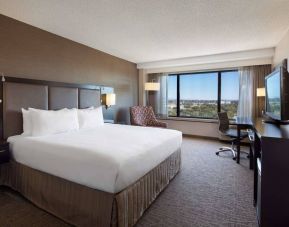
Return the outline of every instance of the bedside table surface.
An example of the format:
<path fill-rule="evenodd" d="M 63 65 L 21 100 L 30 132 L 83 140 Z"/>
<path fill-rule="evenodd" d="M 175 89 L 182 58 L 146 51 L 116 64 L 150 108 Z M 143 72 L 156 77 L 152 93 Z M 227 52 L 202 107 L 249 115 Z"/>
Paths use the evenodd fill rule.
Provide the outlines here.
<path fill-rule="evenodd" d="M 9 144 L 10 143 L 5 140 L 0 140 L 0 146 L 8 146 Z"/>
<path fill-rule="evenodd" d="M 9 144 L 8 142 L 4 140 L 0 140 L 0 164 L 2 164 L 8 162 L 9 162 L 10 158 L 9 148 Z"/>

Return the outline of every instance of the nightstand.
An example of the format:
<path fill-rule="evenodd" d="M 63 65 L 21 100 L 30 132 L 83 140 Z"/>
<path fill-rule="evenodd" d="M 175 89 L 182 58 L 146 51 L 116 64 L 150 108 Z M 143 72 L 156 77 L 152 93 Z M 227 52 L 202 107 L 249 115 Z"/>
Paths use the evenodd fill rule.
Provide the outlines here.
<path fill-rule="evenodd" d="M 6 141 L 0 141 L 0 164 L 2 164 L 8 162 L 9 162 L 10 157 L 9 150 L 9 143 Z"/>

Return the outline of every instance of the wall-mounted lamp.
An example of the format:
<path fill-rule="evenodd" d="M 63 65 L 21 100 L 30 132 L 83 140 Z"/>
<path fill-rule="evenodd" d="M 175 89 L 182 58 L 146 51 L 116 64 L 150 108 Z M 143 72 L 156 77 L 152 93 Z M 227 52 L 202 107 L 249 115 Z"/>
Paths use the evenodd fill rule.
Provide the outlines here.
<path fill-rule="evenodd" d="M 110 106 L 115 105 L 116 101 L 116 97 L 115 93 L 108 93 L 106 94 L 102 94 L 102 99 L 101 97 L 102 103 L 103 106 L 104 104 L 107 110 Z"/>
<path fill-rule="evenodd" d="M 257 88 L 257 97 L 265 97 L 266 95 L 265 88 Z"/>

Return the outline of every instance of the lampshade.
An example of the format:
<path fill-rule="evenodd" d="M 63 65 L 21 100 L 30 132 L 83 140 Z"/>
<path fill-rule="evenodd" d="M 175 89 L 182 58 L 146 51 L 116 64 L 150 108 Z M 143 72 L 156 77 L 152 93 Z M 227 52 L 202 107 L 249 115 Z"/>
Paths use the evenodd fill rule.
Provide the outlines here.
<path fill-rule="evenodd" d="M 145 90 L 148 91 L 156 91 L 160 90 L 160 83 L 156 82 L 146 82 L 145 85 Z"/>
<path fill-rule="evenodd" d="M 115 105 L 116 101 L 116 97 L 115 93 L 109 93 L 107 94 L 103 94 L 102 97 L 102 104 L 106 106 L 107 107 L 114 105 Z"/>
<path fill-rule="evenodd" d="M 257 88 L 257 97 L 265 97 L 265 88 Z"/>

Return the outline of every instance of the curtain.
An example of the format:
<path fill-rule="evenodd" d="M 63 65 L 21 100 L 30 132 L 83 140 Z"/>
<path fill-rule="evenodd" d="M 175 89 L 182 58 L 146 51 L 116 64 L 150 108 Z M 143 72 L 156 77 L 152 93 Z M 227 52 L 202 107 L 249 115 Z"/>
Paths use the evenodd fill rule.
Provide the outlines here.
<path fill-rule="evenodd" d="M 253 101 L 253 117 L 262 117 L 262 111 L 266 110 L 265 109 L 265 97 L 257 97 L 256 92 L 258 87 L 259 88 L 264 88 L 265 86 L 265 77 L 269 74 L 270 74 L 272 70 L 272 66 L 270 65 L 260 65 L 262 66 L 257 66 L 253 67 L 254 80 L 253 83 L 254 86 L 253 91 L 254 100 Z"/>
<path fill-rule="evenodd" d="M 149 94 L 149 105 L 151 105 L 152 106 L 157 117 L 162 118 L 166 118 L 167 116 L 167 80 L 168 74 L 164 73 L 155 73 L 153 74 L 149 74 L 148 76 L 148 80 L 151 81 L 159 82 L 160 84 L 160 90 L 158 91 L 150 91 Z"/>
<path fill-rule="evenodd" d="M 242 67 L 239 71 L 239 96 L 238 113 L 238 117 L 245 118 L 252 118 L 253 116 L 253 81 L 252 68 L 250 67 Z"/>
<path fill-rule="evenodd" d="M 240 86 L 238 112 L 238 117 L 252 118 L 261 117 L 262 115 L 262 111 L 265 107 L 265 97 L 256 97 L 256 92 L 257 88 L 261 88 L 265 86 L 265 76 L 271 72 L 271 65 L 262 65 L 258 66 L 241 67 L 239 70 L 239 76 Z"/>

